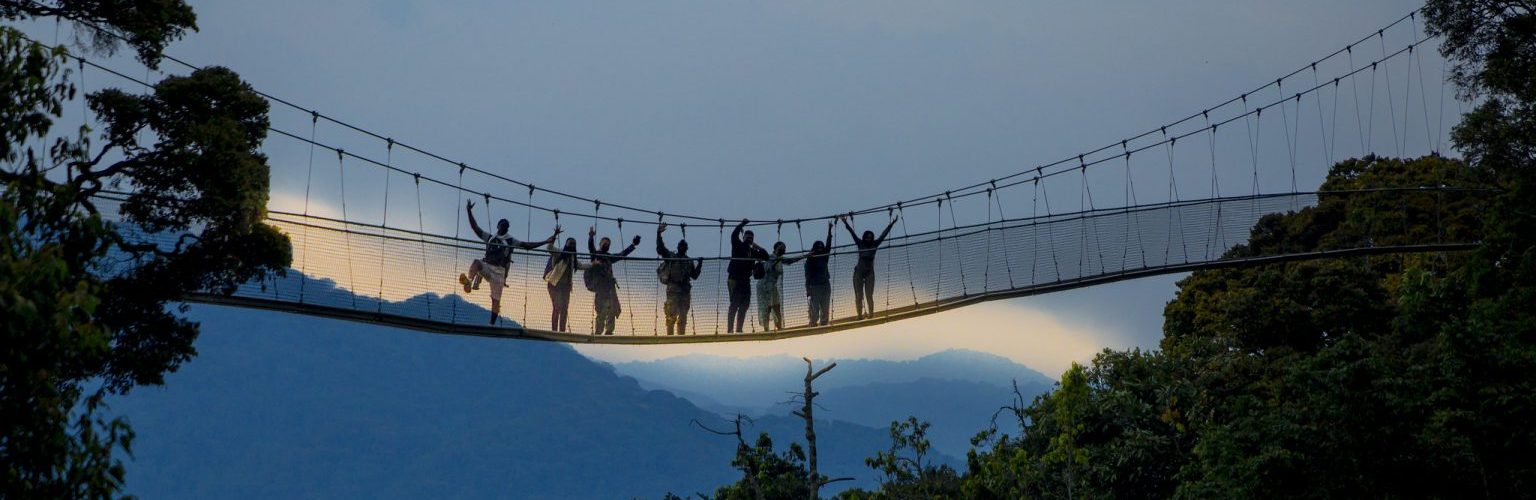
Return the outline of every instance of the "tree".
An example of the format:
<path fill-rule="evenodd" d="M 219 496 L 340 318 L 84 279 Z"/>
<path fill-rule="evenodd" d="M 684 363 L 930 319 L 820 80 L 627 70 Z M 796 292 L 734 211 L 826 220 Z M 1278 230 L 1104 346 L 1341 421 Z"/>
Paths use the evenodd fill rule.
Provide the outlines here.
<path fill-rule="evenodd" d="M 875 492 L 851 490 L 842 494 L 841 498 L 866 498 L 873 499 L 896 498 L 962 498 L 958 473 L 946 465 L 935 465 L 929 461 L 928 456 L 931 446 L 925 435 L 930 423 L 909 416 L 906 421 L 892 421 L 890 428 L 891 446 L 885 451 L 878 451 L 875 456 L 866 459 L 866 465 L 882 474 L 880 489 Z"/>
<path fill-rule="evenodd" d="M 164 375 L 192 357 L 199 325 L 184 318 L 186 294 L 197 292 L 231 293 L 240 283 L 282 272 L 292 258 L 287 238 L 264 221 L 269 169 L 259 148 L 267 130 L 267 104 L 231 70 L 210 68 L 163 80 L 142 96 L 109 88 L 84 98 L 100 128 L 54 139 L 45 150 L 33 142 L 48 137 L 65 104 L 77 98 L 64 48 L 42 48 L 11 28 L 0 28 L 0 159 L 14 166 L 0 170 L 0 315 L 4 338 L 0 351 L 0 433 L 0 497 L 105 497 L 117 494 L 125 472 L 115 450 L 129 451 L 133 431 L 122 420 L 104 414 L 108 394 L 125 394 L 138 385 L 162 383 Z M 190 9 L 180 0 L 64 2 L 0 1 L 0 15 L 9 21 L 48 15 L 76 22 L 91 35 L 89 51 L 110 51 L 122 42 L 134 48 L 145 65 L 158 62 L 161 48 L 196 26 Z"/>
<path fill-rule="evenodd" d="M 793 442 L 783 454 L 775 453 L 773 442 L 767 433 L 761 433 L 752 446 L 743 441 L 739 443 L 736 455 L 731 462 L 732 466 L 743 472 L 743 480 L 718 488 L 714 497 L 722 500 L 750 500 L 804 498 L 812 493 L 804 449 Z"/>
<path fill-rule="evenodd" d="M 162 58 L 164 48 L 185 35 L 188 30 L 196 30 L 196 17 L 192 9 L 182 0 L 137 1 L 127 0 L 0 0 L 0 18 L 11 20 L 34 18 L 54 18 L 75 22 L 87 36 L 88 48 L 96 52 L 110 54 L 123 43 L 135 50 L 140 61 L 154 68 Z"/>
<path fill-rule="evenodd" d="M 1364 256 L 1197 271 L 1178 283 L 1179 292 L 1164 310 L 1164 338 L 1158 351 L 1105 351 L 1085 367 L 1073 366 L 1053 392 L 1004 407 L 1019 423 L 1017 438 L 991 428 L 974 439 L 960 491 L 968 498 L 1130 497 L 1530 497 L 1536 481 L 1536 315 L 1536 133 L 1536 5 L 1526 1 L 1431 0 L 1423 12 L 1430 32 L 1441 37 L 1463 97 L 1483 100 L 1453 131 L 1465 162 L 1434 155 L 1413 159 L 1365 157 L 1333 166 L 1314 207 L 1261 218 L 1246 243 L 1229 251 L 1231 258 L 1390 245 L 1483 240 L 1473 252 Z"/>
<path fill-rule="evenodd" d="M 804 391 L 796 397 L 800 398 L 801 407 L 793 411 L 794 415 L 804 420 L 805 424 L 805 434 L 809 451 L 808 458 L 809 469 L 806 478 L 808 485 L 807 497 L 814 500 L 819 497 L 819 491 L 821 487 L 831 482 L 847 480 L 852 478 L 842 478 L 830 479 L 819 472 L 817 457 L 817 440 L 814 428 L 814 399 L 820 394 L 814 390 L 813 384 L 815 380 L 836 367 L 835 362 L 816 371 L 811 360 L 807 358 L 801 358 L 807 363 L 807 370 L 804 380 Z"/>
<path fill-rule="evenodd" d="M 1460 0 L 1430 0 L 1425 8 L 1427 30 L 1443 39 L 1441 51 L 1453 64 L 1453 75 L 1463 96 L 1483 99 L 1453 130 L 1453 142 L 1472 164 L 1494 180 L 1502 191 L 1492 199 L 1485 226 L 1484 243 L 1465 268 L 1443 280 L 1431 276 L 1415 283 L 1415 305 L 1423 309 L 1419 319 L 1447 308 L 1458 314 L 1454 321 L 1438 322 L 1435 334 L 1444 341 L 1440 359 L 1445 369 L 1445 384 L 1428 396 L 1445 409 L 1436 416 L 1454 441 L 1457 456 L 1475 467 L 1487 493 L 1528 492 L 1536 488 L 1535 431 L 1527 423 L 1536 417 L 1536 385 L 1531 374 L 1536 364 L 1536 284 L 1536 5 L 1528 1 Z"/>

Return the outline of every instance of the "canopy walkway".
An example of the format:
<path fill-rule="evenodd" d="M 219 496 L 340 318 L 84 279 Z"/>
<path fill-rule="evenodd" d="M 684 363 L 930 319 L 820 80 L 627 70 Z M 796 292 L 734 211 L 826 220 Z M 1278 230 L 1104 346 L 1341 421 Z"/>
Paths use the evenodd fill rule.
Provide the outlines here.
<path fill-rule="evenodd" d="M 913 318 L 981 302 L 1071 289 L 1143 277 L 1212 268 L 1411 252 L 1448 252 L 1474 248 L 1476 241 L 1428 241 L 1409 244 L 1376 245 L 1367 229 L 1357 241 L 1339 241 L 1322 250 L 1255 255 L 1230 250 L 1247 240 L 1249 229 L 1262 215 L 1315 205 L 1320 197 L 1367 197 L 1404 208 L 1400 220 L 1382 224 L 1406 226 L 1448 206 L 1465 206 L 1486 192 L 1453 188 L 1412 188 L 1320 193 L 1294 193 L 1195 200 L 1020 218 L 890 238 L 877 259 L 876 313 L 856 319 L 850 275 L 858 250 L 850 245 L 837 245 L 830 259 L 833 278 L 832 322 L 826 326 L 810 326 L 803 272 L 790 267 L 782 279 L 784 328 L 767 332 L 750 313 L 748 333 L 724 334 L 726 257 L 706 257 L 703 272 L 693 288 L 693 305 L 687 335 L 668 336 L 661 319 L 662 289 L 655 272 L 659 257 L 636 257 L 617 263 L 615 272 L 624 309 L 614 335 L 594 335 L 593 295 L 579 288 L 572 295 L 570 333 L 550 331 L 550 300 L 543 278 L 548 252 L 517 251 L 508 273 L 502 315 L 515 321 L 489 326 L 485 290 L 465 295 L 451 278 L 485 249 L 480 241 L 298 214 L 273 212 L 268 220 L 293 238 L 294 258 L 291 277 L 244 285 L 232 295 L 206 294 L 192 298 L 196 302 L 283 311 L 374 323 L 438 333 L 590 343 L 635 344 L 770 340 L 813 335 Z"/>
<path fill-rule="evenodd" d="M 1474 247 L 1476 237 L 1446 234 L 1440 215 L 1483 194 L 1439 183 L 1354 191 L 1308 192 L 1298 186 L 1298 170 L 1309 176 L 1348 156 L 1440 154 L 1446 141 L 1444 77 L 1425 79 L 1424 47 L 1428 42 L 1411 13 L 1341 49 L 1216 105 L 1090 150 L 995 178 L 886 204 L 829 215 L 750 221 L 761 246 L 783 241 L 792 257 L 825 240 L 833 219 L 847 215 L 861 231 L 890 223 L 897 232 L 884 241 L 875 260 L 874 313 L 858 316 L 851 275 L 859 252 L 840 227 L 831 227 L 831 322 L 811 325 L 803 264 L 787 266 L 781 280 L 783 329 L 767 330 L 758 320 L 754 295 L 745 333 L 726 333 L 728 234 L 738 217 L 679 214 L 545 188 L 466 164 L 274 96 L 269 145 L 273 165 L 306 166 L 303 210 L 269 210 L 268 221 L 290 236 L 295 256 L 288 277 L 243 285 L 232 294 L 200 294 L 191 301 L 308 314 L 443 333 L 584 343 L 680 343 L 786 339 L 902 320 L 983 302 L 1199 269 L 1410 252 L 1450 252 Z M 462 211 L 465 200 L 480 202 L 482 224 L 493 228 L 498 215 L 521 215 L 510 234 L 537 241 L 562 222 L 578 242 L 589 225 L 613 240 L 617 252 L 636 234 L 645 238 L 634 255 L 613 267 L 622 309 L 613 335 L 595 335 L 594 299 L 578 277 L 570 301 L 569 332 L 553 332 L 552 302 L 543 279 L 548 252 L 518 249 L 507 272 L 499 324 L 490 325 L 486 289 L 466 294 L 455 278 L 485 253 L 485 244 L 467 232 Z M 1401 207 L 1400 228 L 1433 227 L 1413 241 L 1376 239 L 1376 227 L 1362 227 L 1358 238 L 1304 251 L 1260 253 L 1236 250 L 1262 216 L 1315 206 L 1331 197 L 1363 197 Z M 663 222 L 677 228 L 665 234 L 669 249 L 685 236 L 705 264 L 692 289 L 686 334 L 666 335 L 654 229 Z M 311 193 L 317 175 L 330 171 L 333 164 L 338 194 Z M 147 85 L 127 72 L 80 58 L 81 67 Z M 428 227 L 426 214 L 440 215 L 452 206 L 455 231 Z M 337 214 L 310 210 L 311 199 L 340 208 Z M 141 234 L 143 239 L 173 246 L 173 235 Z M 1276 194 L 1260 187 L 1289 185 Z"/>

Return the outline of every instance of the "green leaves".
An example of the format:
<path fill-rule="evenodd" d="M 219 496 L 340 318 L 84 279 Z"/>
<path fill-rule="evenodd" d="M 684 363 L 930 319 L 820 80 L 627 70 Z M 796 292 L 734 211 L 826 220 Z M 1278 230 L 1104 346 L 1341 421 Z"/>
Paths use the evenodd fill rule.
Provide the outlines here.
<path fill-rule="evenodd" d="M 64 103 L 76 97 L 63 52 L 34 46 L 9 27 L 0 30 L 0 161 L 20 166 L 0 172 L 0 316 L 0 497 L 35 498 L 111 497 L 119 494 L 125 472 L 117 452 L 128 452 L 133 436 L 125 421 L 108 417 L 102 398 L 144 384 L 161 384 L 164 375 L 192 357 L 199 326 L 180 317 L 176 303 L 193 292 L 231 292 L 239 283 L 281 272 L 291 260 L 291 248 L 285 235 L 263 222 L 270 172 L 259 147 L 267 131 L 267 103 L 229 69 L 210 68 L 162 81 L 144 96 L 107 88 L 88 97 L 87 104 L 96 115 L 105 144 L 93 149 L 85 128 L 77 138 L 59 137 L 46 150 L 33 142 L 47 136 Z M 95 48 L 110 51 L 120 37 L 140 52 L 140 58 L 152 65 L 164 45 L 192 27 L 192 13 L 182 1 L 0 2 L 0 17 L 56 16 L 98 25 Z M 117 208 L 124 219 L 120 226 L 105 222 L 95 194 L 116 185 L 130 186 L 135 192 Z M 176 243 L 144 238 L 147 233 Z M 140 134 L 153 138 L 140 144 Z"/>

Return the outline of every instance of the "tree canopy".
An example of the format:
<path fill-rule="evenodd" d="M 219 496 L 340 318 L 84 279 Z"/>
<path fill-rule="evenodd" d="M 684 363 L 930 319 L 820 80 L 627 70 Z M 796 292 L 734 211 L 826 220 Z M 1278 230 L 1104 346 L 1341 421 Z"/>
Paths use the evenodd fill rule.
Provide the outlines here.
<path fill-rule="evenodd" d="M 1331 169 L 1315 207 L 1263 217 L 1230 256 L 1255 256 L 1358 247 L 1482 239 L 1476 251 L 1363 256 L 1197 271 L 1179 282 L 1177 295 L 1164 309 L 1164 338 L 1157 350 L 1102 351 L 1088 366 L 1073 365 L 1052 392 L 1004 407 L 1018 435 L 994 428 L 977 435 L 956 495 L 939 475 L 926 484 L 908 470 L 889 467 L 894 452 L 878 452 L 872 460 L 900 479 L 858 496 L 895 497 L 918 490 L 968 498 L 1261 497 L 1531 497 L 1536 481 L 1536 312 L 1536 5 L 1526 1 L 1430 0 L 1422 12 L 1431 34 L 1439 36 L 1461 98 L 1478 103 L 1453 130 L 1454 144 L 1465 160 L 1431 156 L 1408 159 L 1369 157 L 1343 161 Z M 1466 188 L 1461 192 L 1412 190 L 1424 187 Z"/>
<path fill-rule="evenodd" d="M 106 395 L 126 393 L 136 385 L 155 384 L 193 356 L 199 325 L 184 318 L 182 299 L 194 292 L 231 293 L 237 284 L 282 272 L 292 259 L 288 238 L 264 222 L 270 169 L 259 148 L 267 133 L 267 103 L 231 70 L 213 67 L 163 79 L 142 95 L 111 88 L 78 97 L 66 48 L 42 47 L 8 26 L 0 34 L 0 159 L 9 165 L 0 175 L 0 336 L 0 464 L 0 497 L 105 497 L 119 495 L 125 471 L 117 451 L 128 451 L 133 434 L 127 423 L 104 412 Z M 129 45 L 147 65 L 159 61 L 162 48 L 196 26 L 192 10 L 180 1 L 60 1 L 0 2 L 0 16 L 10 21 L 50 16 L 78 24 L 91 38 L 78 48 L 88 53 Z M 66 107 L 84 105 L 93 116 L 94 128 L 82 125 L 75 133 L 56 133 L 54 126 Z"/>

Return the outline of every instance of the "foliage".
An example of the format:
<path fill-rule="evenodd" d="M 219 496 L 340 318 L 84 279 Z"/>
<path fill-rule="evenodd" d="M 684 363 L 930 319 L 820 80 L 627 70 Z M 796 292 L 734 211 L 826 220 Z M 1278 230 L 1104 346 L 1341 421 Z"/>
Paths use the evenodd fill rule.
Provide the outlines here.
<path fill-rule="evenodd" d="M 879 452 L 873 457 L 866 459 L 866 465 L 882 474 L 879 490 L 872 492 L 855 489 L 844 492 L 839 498 L 862 499 L 914 498 L 962 498 L 958 474 L 948 465 L 934 465 L 929 458 L 931 446 L 926 434 L 931 424 L 909 416 L 906 421 L 892 421 L 889 431 L 892 443 L 888 450 Z"/>
<path fill-rule="evenodd" d="M 78 97 L 69 77 L 66 52 L 34 45 L 13 29 L 0 27 L 0 137 L 0 158 L 11 166 L 0 170 L 0 313 L 4 339 L 0 346 L 0 479 L 0 497 L 107 497 L 121 489 L 124 471 L 113 450 L 128 450 L 133 434 L 124 421 L 105 415 L 104 396 L 125 393 L 137 385 L 162 383 L 164 374 L 191 358 L 199 326 L 181 317 L 183 297 L 192 292 L 231 292 L 237 284 L 279 272 L 291 261 L 287 238 L 263 221 L 268 185 L 266 158 L 257 150 L 267 131 L 267 104 L 229 69 L 211 68 L 162 80 L 143 96 L 109 88 L 85 97 L 100 127 L 103 146 L 92 146 L 92 130 L 83 127 L 73 136 L 56 137 L 42 149 L 66 103 Z M 159 50 L 193 26 L 192 12 L 182 2 L 64 1 L 56 2 L 0 2 L 0 16 L 13 20 L 49 15 L 92 24 L 94 49 L 110 50 L 118 39 L 133 47 L 147 64 L 159 59 Z M 119 187 L 133 193 L 123 198 L 110 193 Z"/>
<path fill-rule="evenodd" d="M 1354 256 L 1198 271 L 1180 282 L 1178 294 L 1165 308 L 1164 338 L 1158 351 L 1104 351 L 1088 367 L 1072 365 L 1053 392 L 1004 407 L 1020 427 L 1017 437 L 991 429 L 975 437 L 958 495 L 969 498 L 1280 497 L 1530 497 L 1536 485 L 1536 340 L 1536 5 L 1526 1 L 1430 0 L 1423 11 L 1430 33 L 1441 37 L 1463 99 L 1482 99 L 1454 130 L 1453 137 L 1466 162 L 1433 155 L 1417 159 L 1359 158 L 1332 167 L 1315 207 L 1262 217 L 1245 244 L 1228 251 L 1231 258 L 1483 239 L 1476 251 Z M 893 448 L 868 460 L 887 477 L 879 492 L 851 492 L 858 498 L 952 496 L 951 490 L 913 490 L 912 485 L 926 483 L 922 467 L 897 452 L 908 448 L 921 458 L 926 427 L 913 420 L 892 425 Z"/>
<path fill-rule="evenodd" d="M 749 500 L 795 498 L 806 498 L 810 493 L 805 451 L 796 443 L 791 443 L 788 449 L 781 454 L 774 451 L 772 440 L 767 433 L 761 433 L 753 446 L 741 442 L 730 465 L 743 472 L 743 479 L 735 483 L 721 487 L 715 493 L 715 498 L 723 500 Z"/>
<path fill-rule="evenodd" d="M 170 43 L 183 37 L 188 30 L 196 30 L 196 15 L 184 0 L 0 0 L 0 19 L 14 20 L 32 18 L 54 18 L 76 22 L 89 38 L 90 48 L 99 52 L 112 53 L 121 41 L 136 51 L 139 60 L 153 68 L 161 60 L 163 49 Z"/>
<path fill-rule="evenodd" d="M 1433 156 L 1409 161 L 1371 157 L 1339 163 L 1329 174 L 1316 208 L 1264 217 L 1234 255 L 1253 256 L 1311 250 L 1484 239 L 1476 252 L 1347 258 L 1194 272 L 1165 310 L 1165 336 L 1160 353 L 1104 352 L 1087 371 L 1087 411 L 1061 410 L 1082 402 L 1076 370 L 1068 372 L 1058 390 L 1017 411 L 1023 437 L 1001 437 L 988 452 L 972 452 L 965 487 L 969 497 L 1066 497 L 1065 481 L 1049 457 L 1071 438 L 1086 451 L 1084 479 L 1075 496 L 1112 497 L 1319 497 L 1528 496 L 1536 473 L 1536 435 L 1527 424 L 1536 418 L 1536 391 L 1530 374 L 1536 371 L 1536 292 L 1536 217 L 1531 190 L 1536 135 L 1531 118 L 1536 26 L 1529 3 L 1435 0 L 1425 10 L 1431 31 L 1443 37 L 1464 96 L 1485 99 L 1455 130 L 1455 141 L 1468 163 Z M 1434 195 L 1373 189 L 1429 186 L 1492 187 L 1497 191 Z"/>

